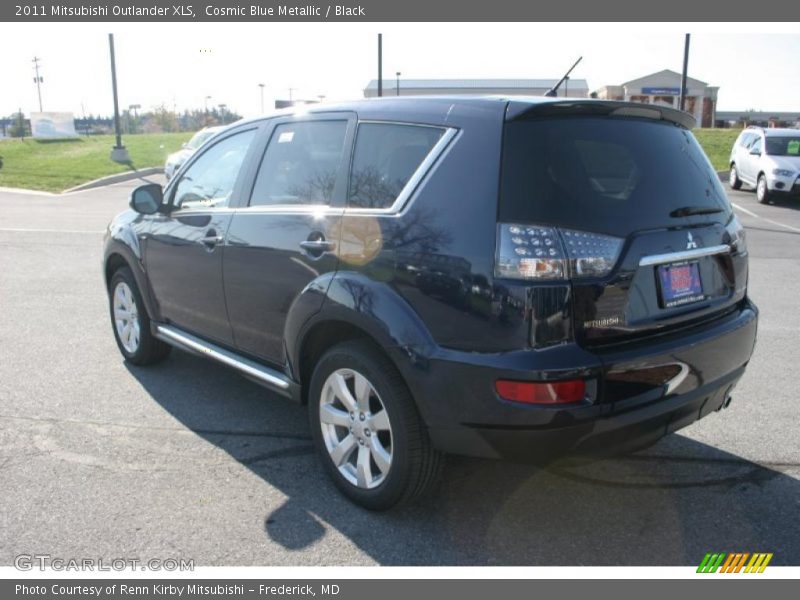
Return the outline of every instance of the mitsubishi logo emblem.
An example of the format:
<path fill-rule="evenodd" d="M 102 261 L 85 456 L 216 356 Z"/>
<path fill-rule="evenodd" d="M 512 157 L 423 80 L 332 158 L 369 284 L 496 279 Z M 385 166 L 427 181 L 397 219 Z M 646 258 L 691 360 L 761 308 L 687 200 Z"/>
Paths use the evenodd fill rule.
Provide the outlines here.
<path fill-rule="evenodd" d="M 688 250 L 692 249 L 696 249 L 698 247 L 696 242 L 693 237 L 691 232 L 690 231 L 687 235 L 688 237 L 686 249 Z"/>

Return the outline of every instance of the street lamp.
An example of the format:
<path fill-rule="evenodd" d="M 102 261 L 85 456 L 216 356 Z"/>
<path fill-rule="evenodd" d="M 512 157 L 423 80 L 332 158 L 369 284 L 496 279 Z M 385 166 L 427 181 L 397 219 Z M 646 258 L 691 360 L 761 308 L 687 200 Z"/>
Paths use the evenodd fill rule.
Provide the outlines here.
<path fill-rule="evenodd" d="M 227 105 L 223 103 L 222 103 L 218 105 L 218 107 L 220 111 L 220 116 L 223 126 L 225 123 L 225 111 L 227 107 Z"/>
<path fill-rule="evenodd" d="M 265 110 L 264 103 L 264 92 L 265 84 L 263 83 L 259 83 L 258 85 L 260 89 L 261 114 L 262 113 L 263 114 Z"/>
<path fill-rule="evenodd" d="M 396 95 L 399 96 L 400 94 L 400 80 L 401 72 L 397 71 L 399 72 L 396 72 Z"/>

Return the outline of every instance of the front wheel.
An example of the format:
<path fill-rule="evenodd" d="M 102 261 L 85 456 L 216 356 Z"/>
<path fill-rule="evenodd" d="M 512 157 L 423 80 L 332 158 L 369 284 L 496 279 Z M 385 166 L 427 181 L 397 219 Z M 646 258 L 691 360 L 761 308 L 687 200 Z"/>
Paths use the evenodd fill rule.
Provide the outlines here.
<path fill-rule="evenodd" d="M 758 179 L 756 189 L 756 196 L 759 203 L 764 204 L 768 204 L 770 200 L 770 194 L 767 183 L 766 177 L 762 173 Z"/>
<path fill-rule="evenodd" d="M 410 393 L 398 371 L 378 348 L 367 342 L 357 341 L 337 345 L 324 354 L 314 370 L 309 391 L 309 416 L 313 438 L 325 468 L 339 489 L 354 502 L 370 510 L 385 510 L 419 497 L 432 486 L 440 470 L 441 454 L 433 448 Z"/>
<path fill-rule="evenodd" d="M 730 168 L 729 177 L 729 184 L 732 189 L 737 190 L 741 189 L 742 185 L 742 182 L 739 177 L 737 169 L 735 164 L 732 164 Z"/>
<path fill-rule="evenodd" d="M 113 332 L 120 351 L 128 362 L 138 365 L 154 364 L 167 356 L 171 347 L 153 336 L 150 329 L 151 323 L 133 274 L 129 268 L 125 267 L 116 271 L 112 277 L 109 286 L 109 306 Z"/>

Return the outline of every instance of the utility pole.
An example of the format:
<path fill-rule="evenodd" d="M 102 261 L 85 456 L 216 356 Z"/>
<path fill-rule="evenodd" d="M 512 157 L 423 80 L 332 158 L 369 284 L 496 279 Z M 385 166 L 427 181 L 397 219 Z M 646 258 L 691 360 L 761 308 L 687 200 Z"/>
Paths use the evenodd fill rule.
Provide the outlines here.
<path fill-rule="evenodd" d="M 400 80 L 401 72 L 397 71 L 396 74 L 396 96 L 400 96 Z"/>
<path fill-rule="evenodd" d="M 377 97 L 382 97 L 383 93 L 382 70 L 382 33 L 379 33 L 378 36 L 378 87 Z"/>
<path fill-rule="evenodd" d="M 264 90 L 265 84 L 263 83 L 259 83 L 258 85 L 260 89 L 261 114 L 264 114 L 265 110 L 264 103 Z"/>
<path fill-rule="evenodd" d="M 34 82 L 36 83 L 37 88 L 39 108 L 39 112 L 43 112 L 42 103 L 41 88 L 41 84 L 43 81 L 43 77 L 40 76 L 39 71 L 39 63 L 41 59 L 35 56 L 34 56 L 33 60 L 35 72 Z"/>
<path fill-rule="evenodd" d="M 687 91 L 687 79 L 689 55 L 690 39 L 690 34 L 686 33 L 685 36 L 685 42 L 683 66 L 680 96 L 680 110 L 684 111 Z"/>
<path fill-rule="evenodd" d="M 115 58 L 114 34 L 109 32 L 109 43 L 112 83 L 114 110 L 114 119 L 116 138 L 116 144 L 112 150 L 111 155 L 112 160 L 119 163 L 130 163 L 130 158 L 129 153 L 122 143 L 120 121 L 117 82 Z"/>

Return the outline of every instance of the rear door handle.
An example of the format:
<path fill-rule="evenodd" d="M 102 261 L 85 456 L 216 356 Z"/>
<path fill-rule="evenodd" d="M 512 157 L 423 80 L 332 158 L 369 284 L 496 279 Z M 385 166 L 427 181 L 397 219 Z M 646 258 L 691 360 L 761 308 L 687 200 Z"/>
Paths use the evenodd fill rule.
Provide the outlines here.
<path fill-rule="evenodd" d="M 305 240 L 300 243 L 300 247 L 305 250 L 310 254 L 318 256 L 326 252 L 332 251 L 334 248 L 334 243 L 323 239 L 316 240 Z"/>

